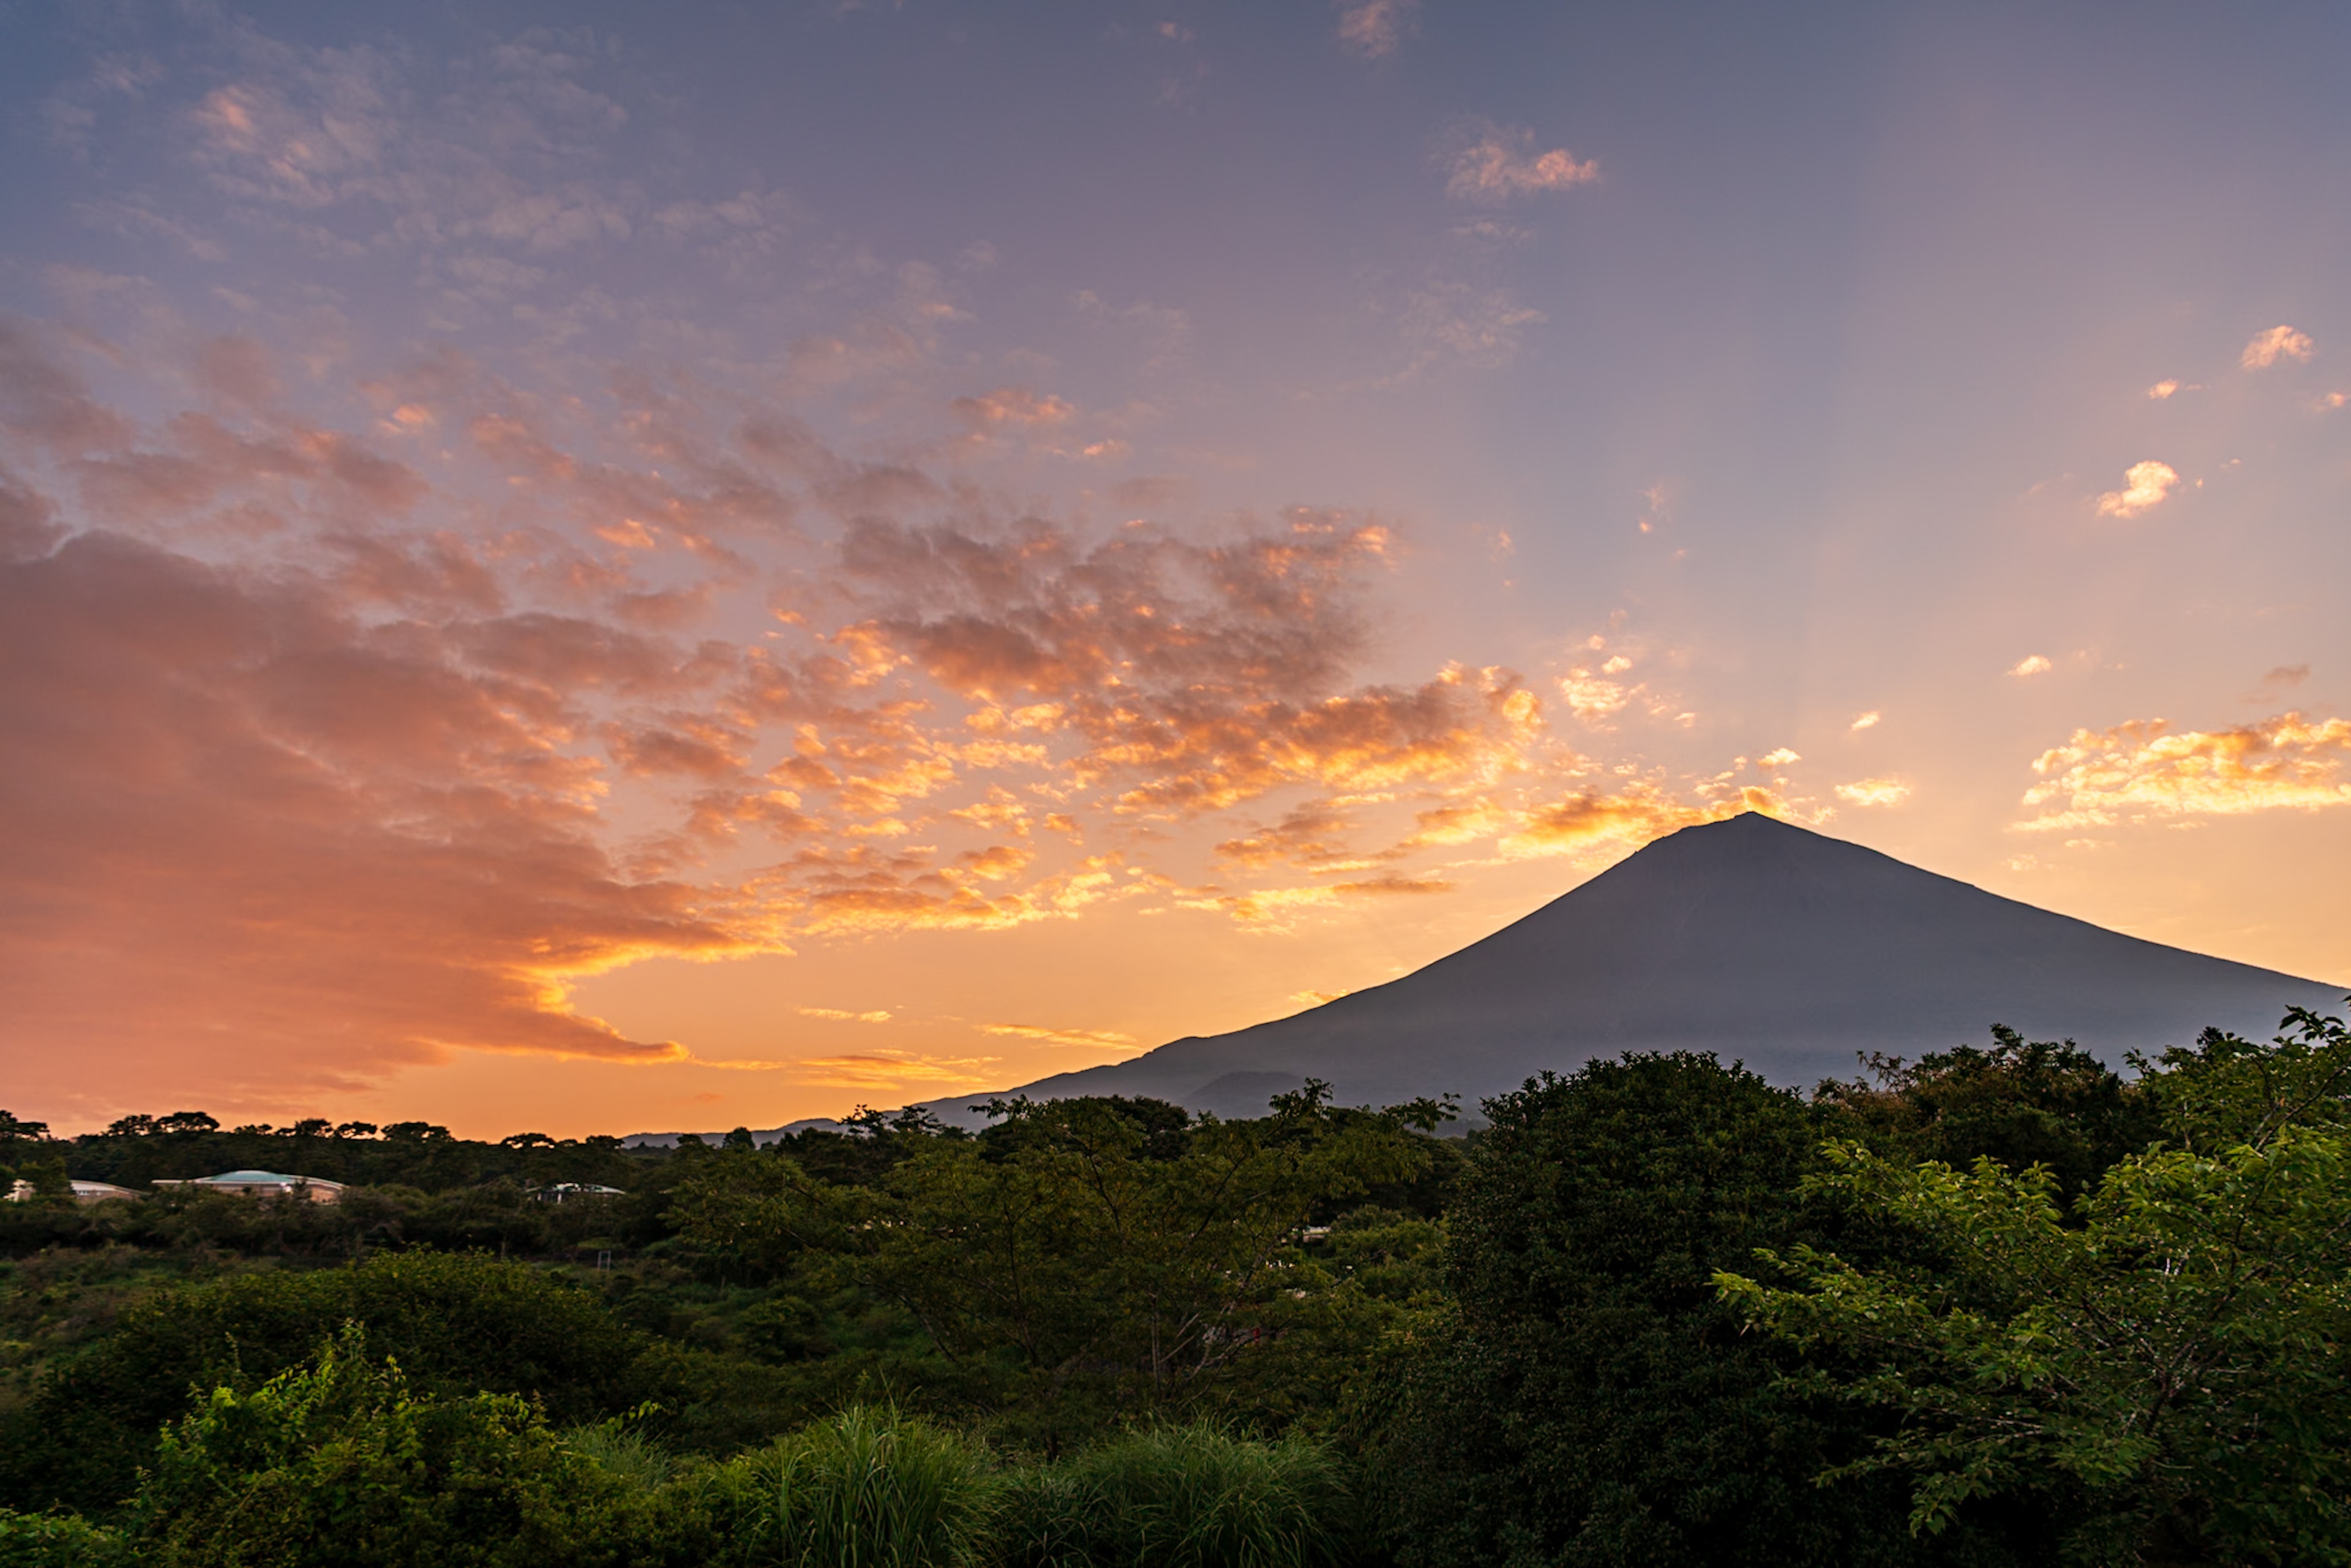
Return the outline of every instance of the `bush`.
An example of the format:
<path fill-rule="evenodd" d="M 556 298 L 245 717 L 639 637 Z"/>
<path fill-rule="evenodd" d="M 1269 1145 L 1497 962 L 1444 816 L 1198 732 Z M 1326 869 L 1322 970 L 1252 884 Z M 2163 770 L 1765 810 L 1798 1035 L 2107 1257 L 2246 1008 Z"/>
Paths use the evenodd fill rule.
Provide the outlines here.
<path fill-rule="evenodd" d="M 128 1542 L 119 1531 L 92 1524 L 74 1514 L 26 1514 L 0 1508 L 0 1568 L 130 1568 L 133 1561 Z"/>
<path fill-rule="evenodd" d="M 984 1448 L 884 1407 L 856 1406 L 733 1463 L 745 1511 L 739 1541 L 747 1563 L 807 1568 L 959 1568 L 984 1561 L 998 1482 Z"/>
<path fill-rule="evenodd" d="M 371 1362 L 364 1332 L 354 1325 L 321 1351 L 314 1365 L 283 1373 L 249 1396 L 225 1387 L 164 1435 L 134 1510 L 149 1562 L 162 1568 L 507 1568 L 579 1561 L 580 1539 L 593 1535 L 601 1500 L 598 1472 L 555 1438 L 534 1405 L 513 1396 L 484 1394 L 449 1399 L 414 1392 L 394 1361 Z"/>
<path fill-rule="evenodd" d="M 219 1385 L 245 1391 L 304 1361 L 347 1321 L 360 1323 L 377 1353 L 395 1355 L 408 1378 L 425 1392 L 459 1396 L 482 1390 L 538 1397 L 559 1420 L 591 1418 L 626 1408 L 646 1396 L 635 1382 L 642 1338 L 614 1319 L 597 1299 L 532 1268 L 483 1257 L 419 1252 L 380 1257 L 362 1264 L 304 1272 L 276 1270 L 159 1292 L 124 1311 L 110 1334 L 43 1377 L 30 1400 L 0 1424 L 0 1502 L 37 1508 L 58 1504 L 94 1513 L 119 1506 L 152 1450 L 157 1430 L 186 1411 L 192 1398 Z"/>
<path fill-rule="evenodd" d="M 1019 1471 L 1006 1484 L 1000 1530 L 1006 1568 L 1309 1568 L 1338 1560 L 1346 1493 L 1336 1463 L 1326 1449 L 1301 1437 L 1270 1443 L 1247 1441 L 1203 1426 L 1154 1427 L 1106 1442 L 1059 1465 Z"/>

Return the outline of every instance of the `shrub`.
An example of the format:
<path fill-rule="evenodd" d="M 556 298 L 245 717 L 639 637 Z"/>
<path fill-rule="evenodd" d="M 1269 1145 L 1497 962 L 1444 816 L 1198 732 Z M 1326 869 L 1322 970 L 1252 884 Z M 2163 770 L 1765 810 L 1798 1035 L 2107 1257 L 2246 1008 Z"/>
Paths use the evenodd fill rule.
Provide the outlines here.
<path fill-rule="evenodd" d="M 116 1531 L 93 1524 L 74 1514 L 26 1514 L 0 1508 L 0 1568 L 130 1568 L 133 1561 L 127 1540 Z"/>
<path fill-rule="evenodd" d="M 320 1352 L 315 1364 L 282 1374 L 248 1396 L 218 1387 L 204 1406 L 164 1434 L 134 1509 L 148 1561 L 162 1568 L 507 1568 L 581 1561 L 580 1542 L 593 1537 L 602 1498 L 598 1473 L 555 1437 L 533 1405 L 514 1396 L 482 1394 L 450 1399 L 414 1392 L 394 1361 L 371 1362 L 364 1333 L 354 1325 Z"/>
<path fill-rule="evenodd" d="M 734 1464 L 746 1510 L 739 1541 L 746 1563 L 806 1568 L 959 1568 L 984 1561 L 998 1482 L 984 1448 L 885 1407 L 854 1406 L 831 1420 L 816 1424 Z"/>
<path fill-rule="evenodd" d="M 91 1513 L 115 1507 L 131 1490 L 160 1427 L 186 1412 L 192 1396 L 219 1385 L 246 1390 L 306 1359 L 346 1322 L 360 1322 L 378 1354 L 392 1354 L 419 1389 L 455 1396 L 482 1390 L 538 1397 L 558 1420 L 589 1419 L 634 1405 L 646 1392 L 635 1384 L 642 1338 L 614 1319 L 597 1299 L 529 1267 L 479 1256 L 420 1252 L 384 1256 L 347 1267 L 302 1272 L 276 1270 L 159 1292 L 123 1312 L 112 1333 L 78 1356 L 51 1371 L 0 1427 L 0 1500 L 21 1507 L 61 1504 Z"/>
<path fill-rule="evenodd" d="M 1270 1443 L 1243 1440 L 1206 1426 L 1155 1427 L 1105 1442 L 1063 1463 L 1018 1472 L 1006 1486 L 1000 1529 L 1007 1568 L 1311 1568 L 1338 1560 L 1346 1492 L 1330 1451 L 1302 1437 Z"/>

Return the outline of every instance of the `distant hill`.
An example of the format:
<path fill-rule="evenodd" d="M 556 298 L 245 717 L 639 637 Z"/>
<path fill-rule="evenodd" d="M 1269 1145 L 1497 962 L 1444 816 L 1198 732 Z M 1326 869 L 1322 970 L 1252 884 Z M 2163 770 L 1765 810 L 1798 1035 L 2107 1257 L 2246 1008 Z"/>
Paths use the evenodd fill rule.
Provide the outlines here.
<path fill-rule="evenodd" d="M 727 1134 L 726 1130 L 702 1133 L 643 1132 L 624 1135 L 621 1141 L 623 1148 L 674 1148 L 682 1137 L 694 1136 L 709 1145 L 718 1145 Z M 835 1119 L 819 1117 L 796 1121 L 773 1129 L 752 1130 L 755 1142 L 759 1147 L 774 1143 L 789 1134 L 813 1129 L 838 1131 L 844 1125 Z"/>
<path fill-rule="evenodd" d="M 1469 1107 L 1544 1069 L 1570 1070 L 1593 1057 L 1635 1049 L 1708 1049 L 1790 1087 L 1855 1073 L 1858 1051 L 1909 1054 L 1985 1041 L 1995 1021 L 2036 1039 L 2071 1039 L 2118 1066 L 2126 1051 L 2191 1042 L 2208 1024 L 2266 1039 L 2291 1004 L 2338 1011 L 2346 989 L 2141 940 L 1988 893 L 1865 848 L 1753 813 L 1677 831 L 1504 929 L 1409 975 L 1287 1018 L 1215 1037 L 1186 1037 L 1127 1061 L 1050 1077 L 1004 1092 L 1042 1098 L 1108 1093 L 1158 1096 L 1225 1116 L 1261 1114 L 1267 1099 L 1313 1077 L 1332 1082 L 1341 1103 L 1386 1103 L 1452 1091 Z M 932 1103 L 940 1115 L 968 1125 L 977 1093 Z"/>

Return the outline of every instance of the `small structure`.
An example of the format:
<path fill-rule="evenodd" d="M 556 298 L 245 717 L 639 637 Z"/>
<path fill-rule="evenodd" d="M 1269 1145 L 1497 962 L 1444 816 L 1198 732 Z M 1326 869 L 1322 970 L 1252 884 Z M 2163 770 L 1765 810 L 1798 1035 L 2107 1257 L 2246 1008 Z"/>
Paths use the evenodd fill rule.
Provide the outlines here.
<path fill-rule="evenodd" d="M 346 1185 L 319 1177 L 284 1175 L 258 1170 L 239 1170 L 203 1178 L 157 1179 L 152 1184 L 159 1188 L 174 1186 L 253 1197 L 285 1197 L 328 1204 L 338 1203 Z"/>
<path fill-rule="evenodd" d="M 537 1201 L 560 1203 L 571 1198 L 625 1197 L 625 1190 L 590 1183 L 559 1182 L 536 1189 L 530 1194 Z"/>
<path fill-rule="evenodd" d="M 139 1199 L 145 1195 L 134 1189 L 95 1180 L 68 1179 L 68 1189 L 74 1200 L 80 1203 L 92 1203 L 109 1199 Z M 5 1197 L 7 1202 L 30 1202 L 38 1195 L 34 1183 L 19 1178 L 15 1181 Z"/>
<path fill-rule="evenodd" d="M 144 1197 L 144 1194 L 137 1190 L 114 1184 L 96 1180 L 70 1179 L 68 1184 L 74 1199 L 79 1203 L 91 1203 L 112 1199 L 136 1200 Z"/>

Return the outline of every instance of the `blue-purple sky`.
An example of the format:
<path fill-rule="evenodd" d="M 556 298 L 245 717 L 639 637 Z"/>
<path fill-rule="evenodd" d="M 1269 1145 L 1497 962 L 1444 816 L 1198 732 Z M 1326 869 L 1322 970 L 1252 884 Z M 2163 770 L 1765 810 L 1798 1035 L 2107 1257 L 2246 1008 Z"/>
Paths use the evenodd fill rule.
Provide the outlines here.
<path fill-rule="evenodd" d="M 1460 6 L 1351 0 L 1288 5 L 0 6 L 0 1030 L 14 1110 L 74 1126 L 198 1103 L 229 1118 L 419 1114 L 476 1133 L 754 1123 L 1004 1084 L 1278 1014 L 1427 962 L 1689 821 L 1758 807 L 2103 925 L 2314 977 L 2350 979 L 2351 443 L 2351 15 L 2335 6 Z"/>

